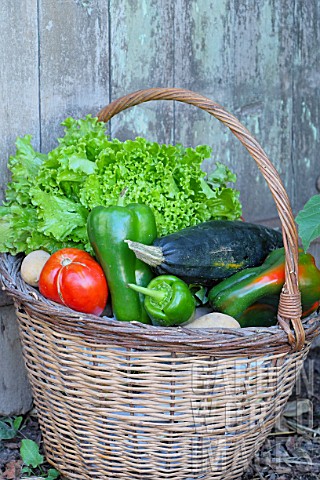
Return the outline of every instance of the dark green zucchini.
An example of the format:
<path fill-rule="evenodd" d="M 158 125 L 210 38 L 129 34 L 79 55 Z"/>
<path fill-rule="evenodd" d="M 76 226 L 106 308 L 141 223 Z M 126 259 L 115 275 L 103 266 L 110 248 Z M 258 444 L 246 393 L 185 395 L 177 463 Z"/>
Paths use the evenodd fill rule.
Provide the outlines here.
<path fill-rule="evenodd" d="M 191 227 L 182 230 L 155 240 L 152 246 L 147 246 L 134 242 L 128 241 L 129 246 L 139 259 L 152 266 L 156 274 L 168 274 L 175 275 L 187 282 L 209 286 L 245 268 L 261 265 L 271 250 L 284 246 L 281 233 L 273 229 L 261 225 L 238 221 L 213 220 Z"/>

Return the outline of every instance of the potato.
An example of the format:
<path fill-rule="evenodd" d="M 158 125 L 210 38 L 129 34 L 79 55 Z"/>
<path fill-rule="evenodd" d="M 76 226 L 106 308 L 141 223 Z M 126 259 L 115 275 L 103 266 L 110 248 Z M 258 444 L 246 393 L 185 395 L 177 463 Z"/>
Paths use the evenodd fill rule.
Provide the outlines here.
<path fill-rule="evenodd" d="M 213 313 L 208 313 L 197 318 L 189 323 L 184 325 L 184 327 L 189 328 L 241 328 L 237 320 L 230 316 L 225 314 L 216 312 L 211 312 Z"/>
<path fill-rule="evenodd" d="M 38 287 L 39 280 L 40 274 L 44 265 L 49 258 L 51 254 L 42 250 L 37 250 L 30 253 L 26 256 L 22 262 L 21 267 L 21 271 L 20 271 L 22 279 L 31 286 Z"/>

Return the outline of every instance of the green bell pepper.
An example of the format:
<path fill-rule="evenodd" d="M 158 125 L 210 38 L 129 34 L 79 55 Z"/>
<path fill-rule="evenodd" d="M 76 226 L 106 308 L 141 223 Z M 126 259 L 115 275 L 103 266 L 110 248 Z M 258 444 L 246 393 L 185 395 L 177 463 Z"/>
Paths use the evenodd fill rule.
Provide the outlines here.
<path fill-rule="evenodd" d="M 271 252 L 261 266 L 245 269 L 224 280 L 212 288 L 208 294 L 209 303 L 214 310 L 228 314 L 237 319 L 242 327 L 247 326 L 268 326 L 275 323 L 274 317 L 276 313 L 281 290 L 285 280 L 285 260 L 284 247 Z M 305 316 L 318 308 L 320 297 L 320 273 L 311 254 L 299 251 L 298 273 L 299 287 L 301 293 L 302 309 Z"/>
<path fill-rule="evenodd" d="M 128 286 L 135 291 L 145 295 L 145 307 L 154 325 L 167 327 L 180 325 L 187 322 L 192 319 L 195 313 L 195 300 L 188 286 L 185 282 L 173 275 L 161 275 L 151 280 L 147 288 L 128 283 Z"/>
<path fill-rule="evenodd" d="M 128 283 L 135 283 L 146 287 L 154 276 L 149 266 L 139 260 L 129 248 L 125 240 L 137 241 L 148 245 L 152 244 L 157 236 L 156 224 L 153 212 L 150 207 L 144 204 L 130 204 L 126 206 L 119 205 L 106 207 L 100 206 L 93 208 L 88 217 L 87 222 L 88 236 L 96 256 L 104 271 L 110 291 L 113 312 L 116 319 L 122 321 L 139 321 L 143 323 L 152 323 L 144 307 L 144 296 L 127 287 Z"/>

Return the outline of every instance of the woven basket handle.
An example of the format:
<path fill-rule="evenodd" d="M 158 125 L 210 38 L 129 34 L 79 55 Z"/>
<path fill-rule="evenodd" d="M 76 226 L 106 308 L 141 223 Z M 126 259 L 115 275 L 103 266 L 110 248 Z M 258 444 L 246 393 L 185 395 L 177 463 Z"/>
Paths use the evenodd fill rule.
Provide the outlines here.
<path fill-rule="evenodd" d="M 298 283 L 298 235 L 288 196 L 277 171 L 257 141 L 245 127 L 231 114 L 218 104 L 203 96 L 189 90 L 176 88 L 153 88 L 134 92 L 117 99 L 101 110 L 98 115 L 100 121 L 107 122 L 116 114 L 126 109 L 148 101 L 161 100 L 171 100 L 193 105 L 209 113 L 226 125 L 246 148 L 251 156 L 256 162 L 269 187 L 275 202 L 281 222 L 285 254 L 285 283 L 281 293 L 278 311 L 278 323 L 286 332 L 291 346 L 296 350 L 301 350 L 305 342 L 305 334 L 301 319 L 301 298 Z M 291 330 L 291 323 L 295 333 Z"/>

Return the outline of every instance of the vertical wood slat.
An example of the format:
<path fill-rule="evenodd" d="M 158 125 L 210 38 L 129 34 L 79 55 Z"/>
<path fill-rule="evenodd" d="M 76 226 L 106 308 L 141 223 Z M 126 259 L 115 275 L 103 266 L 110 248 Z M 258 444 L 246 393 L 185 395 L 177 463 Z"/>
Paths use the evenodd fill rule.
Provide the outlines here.
<path fill-rule="evenodd" d="M 152 87 L 164 87 L 173 86 L 174 58 L 173 33 L 174 15 L 174 2 L 167 0 L 153 0 L 149 2 L 119 2 L 115 0 L 110 0 L 110 12 L 111 30 L 110 34 L 111 64 L 111 101 L 136 90 Z M 111 135 L 123 140 L 137 136 L 143 136 L 152 141 L 168 143 L 173 141 L 173 102 L 153 102 L 147 105 L 139 106 L 122 113 L 111 120 Z"/>
<path fill-rule="evenodd" d="M 38 57 L 37 6 L 33 0 L 19 0 L 19 5 L 9 0 L 3 0 L 0 4 L 0 30 L 1 34 L 0 51 L 0 103 L 1 107 L 0 124 L 1 139 L 0 146 L 0 203 L 4 198 L 4 191 L 9 178 L 9 172 L 7 168 L 7 162 L 10 155 L 15 153 L 15 142 L 17 137 L 27 134 L 33 135 L 33 144 L 35 148 L 39 148 L 39 93 L 38 70 Z"/>
<path fill-rule="evenodd" d="M 35 148 L 39 148 L 40 139 L 39 126 L 39 97 L 38 62 L 37 5 L 31 0 L 21 0 L 18 8 L 9 0 L 4 0 L 0 5 L 0 29 L 2 41 L 0 43 L 0 61 L 1 65 L 0 72 L 0 103 L 1 107 L 0 124 L 1 139 L 0 146 L 0 203 L 4 200 L 6 185 L 10 178 L 10 173 L 7 167 L 9 156 L 15 153 L 15 142 L 17 137 L 30 133 L 33 137 L 33 144 Z M 0 306 L 9 303 L 7 298 L 0 291 Z"/>
<path fill-rule="evenodd" d="M 39 0 L 39 30 L 41 50 L 40 55 L 41 120 L 42 144 L 42 150 L 45 152 L 57 145 L 56 139 L 63 134 L 63 128 L 59 125 L 66 117 L 71 116 L 78 118 L 90 113 L 94 116 L 109 98 L 109 22 L 108 3 L 104 0 L 97 0 L 93 2 L 82 2 L 74 0 Z"/>
<path fill-rule="evenodd" d="M 320 174 L 320 160 L 319 156 L 320 144 L 320 53 L 319 45 L 320 41 L 320 3 L 316 0 L 311 0 L 307 2 L 303 0 L 295 0 L 295 41 L 293 55 L 293 128 L 292 132 L 293 138 L 293 146 L 292 157 L 294 169 L 292 177 L 292 182 L 294 186 L 294 207 L 297 212 L 313 194 L 317 194 L 316 181 Z"/>
<path fill-rule="evenodd" d="M 0 404 L 0 416 L 9 416 L 22 413 L 29 411 L 32 405 L 32 398 L 31 389 L 28 382 L 23 360 L 19 338 L 17 318 L 16 313 L 13 307 L 6 306 L 0 308 Z"/>
<path fill-rule="evenodd" d="M 233 53 L 230 49 L 231 32 L 226 25 L 232 26 L 232 11 L 229 7 L 229 0 L 222 0 L 217 7 L 203 0 L 199 2 L 191 1 L 187 9 L 185 0 L 178 0 L 176 16 L 180 20 L 176 24 L 176 70 L 175 77 L 177 86 L 191 89 L 209 97 L 232 112 L 231 101 L 233 97 Z M 202 112 L 184 105 L 179 104 L 176 108 L 176 139 L 189 146 L 200 144 L 208 144 L 213 148 L 212 161 L 206 161 L 206 168 L 209 172 L 213 167 L 214 162 L 218 160 L 230 165 L 232 154 L 233 144 L 238 143 L 227 129 Z"/>
<path fill-rule="evenodd" d="M 33 137 L 33 144 L 35 148 L 39 148 L 40 138 L 39 124 L 38 33 L 37 3 L 32 0 L 20 0 L 16 2 L 9 0 L 3 0 L 0 4 L 0 30 L 1 34 L 0 51 L 0 103 L 1 107 L 0 122 L 1 141 L 0 146 L 0 203 L 4 200 L 6 186 L 10 177 L 7 162 L 10 155 L 15 153 L 15 142 L 17 137 L 30 133 Z M 7 416 L 25 412 L 30 409 L 32 400 L 30 387 L 28 382 L 23 364 L 16 317 L 13 307 L 7 306 L 12 301 L 0 291 L 0 415 Z"/>

